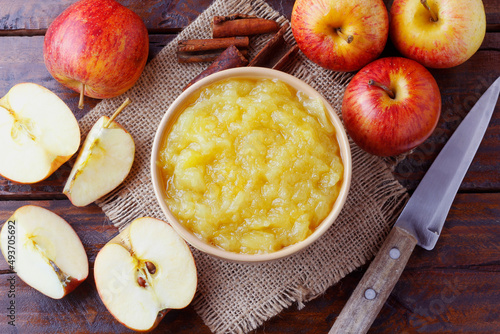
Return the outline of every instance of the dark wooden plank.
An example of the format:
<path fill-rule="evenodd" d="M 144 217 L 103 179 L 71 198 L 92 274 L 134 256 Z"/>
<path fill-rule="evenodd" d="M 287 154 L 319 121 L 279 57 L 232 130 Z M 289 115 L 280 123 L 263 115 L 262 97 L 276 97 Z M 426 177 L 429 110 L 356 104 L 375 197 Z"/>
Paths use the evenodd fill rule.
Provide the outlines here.
<path fill-rule="evenodd" d="M 407 266 L 395 288 L 372 327 L 369 333 L 492 333 L 497 332 L 500 325 L 500 227 L 498 223 L 500 194 L 459 194 L 454 202 L 441 236 L 434 250 L 427 251 L 417 247 L 410 259 Z M 347 276 L 336 285 L 327 290 L 325 294 L 310 302 L 301 310 L 291 307 L 267 322 L 263 326 L 251 333 L 327 333 L 361 278 L 367 265 Z"/>
<path fill-rule="evenodd" d="M 100 100 L 89 98 L 85 98 L 85 106 L 83 110 L 78 109 L 79 94 L 65 87 L 54 79 L 46 69 L 43 59 L 43 36 L 23 37 L 9 37 L 0 37 L 0 81 L 0 96 L 4 96 L 13 85 L 23 82 L 33 82 L 41 85 L 49 89 L 59 96 L 69 107 L 74 113 L 78 120 L 94 107 Z M 22 185 L 12 182 L 0 177 L 0 199 L 24 199 L 29 198 L 34 199 L 65 198 L 61 191 L 71 170 L 70 162 L 62 166 L 47 179 L 39 183 L 28 185 Z M 150 52 L 149 59 L 151 59 L 177 35 L 150 35 Z"/>
<path fill-rule="evenodd" d="M 439 85 L 443 99 L 442 116 L 437 128 L 433 135 L 395 168 L 395 175 L 405 187 L 411 190 L 415 188 L 446 141 L 479 97 L 500 73 L 500 33 L 488 33 L 482 48 L 470 60 L 455 68 L 439 70 L 431 70 Z M 78 94 L 68 89 L 54 80 L 48 72 L 43 61 L 43 36 L 32 37 L 0 37 L 0 77 L 4 78 L 0 83 L 0 96 L 5 95 L 10 88 L 17 83 L 28 81 L 38 83 L 50 89 L 63 99 L 74 112 L 77 118 L 81 117 L 99 102 L 99 100 L 87 98 L 84 110 L 77 109 Z M 491 191 L 500 189 L 500 176 L 498 172 L 500 165 L 498 149 L 500 126 L 499 103 L 482 144 L 471 167 L 461 187 L 461 191 Z M 70 171 L 69 165 L 65 164 L 48 179 L 33 185 L 18 185 L 0 177 L 0 198 L 25 199 L 65 198 L 61 193 L 65 181 Z M 150 52 L 150 59 L 173 39 L 176 35 L 151 35 Z M 384 55 L 397 55 L 389 43 Z"/>
<path fill-rule="evenodd" d="M 14 1 L 2 0 L 0 6 L 2 15 L 0 18 L 0 35 L 43 35 L 50 24 L 59 14 L 76 0 L 51 0 L 47 1 L 27 0 Z M 170 33 L 179 31 L 190 23 L 211 4 L 211 0 L 184 0 L 162 1 L 152 0 L 148 1 L 144 0 L 140 1 L 130 0 L 118 0 L 118 2 L 137 13 L 144 21 L 146 26 L 151 33 Z"/>
<path fill-rule="evenodd" d="M 49 200 L 45 201 L 0 201 L 0 224 L 2 224 L 21 206 L 30 204 L 41 206 L 50 210 L 59 215 L 64 219 L 72 226 L 84 245 L 89 260 L 92 264 L 95 257 L 104 244 L 112 238 L 119 231 L 110 222 L 99 207 L 94 204 L 80 208 L 73 206 L 69 200 Z M 8 270 L 8 265 L 3 259 L 0 263 L 0 273 L 4 272 Z"/>
<path fill-rule="evenodd" d="M 483 0 L 483 4 L 485 9 L 486 15 L 486 20 L 489 31 L 500 31 L 500 0 Z M 268 3 L 275 9 L 290 19 L 294 2 L 295 1 L 279 0 L 267 0 Z M 393 0 L 383 0 L 389 10 Z"/>
<path fill-rule="evenodd" d="M 403 185 L 409 189 L 415 189 L 435 158 L 454 131 L 480 97 L 500 74 L 500 50 L 491 50 L 488 46 L 487 50 L 479 51 L 466 62 L 454 68 L 446 69 L 430 69 L 437 82 L 441 92 L 442 100 L 442 113 L 437 128 L 428 140 L 415 149 L 412 153 L 395 168 L 395 175 Z M 498 145 L 500 137 L 500 102 L 498 102 L 486 133 L 459 191 L 498 191 L 500 187 L 500 157 Z M 500 34 L 493 34 L 487 33 L 486 45 L 500 42 Z"/>
<path fill-rule="evenodd" d="M 498 223 L 500 194 L 459 194 L 454 203 L 441 236 L 434 250 L 428 251 L 418 248 L 414 252 L 401 278 L 371 329 L 370 333 L 405 332 L 473 332 L 479 329 L 492 333 L 500 324 L 498 313 L 500 306 L 500 228 Z M 61 301 L 52 300 L 35 291 L 17 279 L 16 286 L 17 323 L 24 332 L 40 332 L 62 327 L 68 331 L 77 330 L 88 332 L 122 332 L 126 329 L 115 321 L 99 300 L 91 274 L 83 284 Z M 339 313 L 362 276 L 366 266 L 345 277 L 339 284 L 327 290 L 325 294 L 310 302 L 300 311 L 294 305 L 252 333 L 326 333 Z M 51 201 L 29 202 L 5 201 L 0 203 L 0 222 L 6 220 L 15 209 L 29 203 L 47 207 L 63 217 L 72 225 L 84 244 L 91 266 L 98 251 L 116 232 L 96 205 L 83 208 L 75 208 L 67 201 Z M 183 310 L 172 311 L 160 324 L 155 333 L 210 333 L 191 306 Z M 5 261 L 0 260 L 0 291 L 7 291 L 7 279 L 12 275 L 8 270 Z M 0 305 L 7 305 L 7 295 L 0 294 Z M 4 332 L 5 322 L 0 322 L 0 332 Z M 53 314 L 60 314 L 55 320 Z"/>
<path fill-rule="evenodd" d="M 118 332 L 133 333 L 114 319 L 102 303 L 96 291 L 93 274 L 93 263 L 98 252 L 118 231 L 110 222 L 99 207 L 92 205 L 82 208 L 76 208 L 68 201 L 0 201 L 0 222 L 4 223 L 17 208 L 29 204 L 41 206 L 51 210 L 62 217 L 72 225 L 83 244 L 89 259 L 90 272 L 88 278 L 70 294 L 58 301 L 45 296 L 27 285 L 16 275 L 10 271 L 7 264 L 2 257 L 0 261 L 0 291 L 5 292 L 0 295 L 0 305 L 8 306 L 9 300 L 15 300 L 16 308 L 16 328 L 19 333 L 33 333 L 38 332 L 55 333 L 64 328 L 66 332 L 74 332 L 81 331 L 89 333 Z M 157 333 L 190 333 L 195 327 L 198 333 L 211 333 L 196 314 L 193 308 L 189 307 L 183 310 L 174 310 L 169 312 L 157 329 Z M 10 283 L 6 280 L 15 276 L 15 298 L 8 298 L 7 292 L 10 288 Z M 8 333 L 12 332 L 6 321 L 0 321 L 0 333 Z M 57 321 L 53 317 L 57 314 Z"/>

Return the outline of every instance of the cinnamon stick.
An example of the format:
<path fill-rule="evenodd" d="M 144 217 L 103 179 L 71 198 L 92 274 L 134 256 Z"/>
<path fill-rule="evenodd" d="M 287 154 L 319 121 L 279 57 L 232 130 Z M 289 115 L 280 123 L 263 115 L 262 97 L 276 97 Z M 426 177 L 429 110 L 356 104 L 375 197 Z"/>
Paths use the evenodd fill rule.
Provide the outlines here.
<path fill-rule="evenodd" d="M 289 25 L 287 24 L 283 25 L 279 30 L 266 44 L 250 62 L 248 66 L 260 66 L 265 67 L 271 63 L 272 65 L 266 67 L 272 67 L 281 56 L 277 51 L 287 45 L 283 37 Z"/>
<path fill-rule="evenodd" d="M 299 50 L 299 47 L 296 45 L 294 45 L 280 58 L 272 68 L 277 70 L 281 70 L 291 62 Z"/>
<path fill-rule="evenodd" d="M 248 54 L 249 38 L 245 36 L 243 37 L 234 37 L 210 39 L 204 39 L 182 40 L 178 42 L 177 57 L 179 63 L 205 62 L 214 61 L 228 46 L 234 45 L 239 48 L 241 53 L 245 56 Z"/>
<path fill-rule="evenodd" d="M 205 77 L 209 75 L 226 69 L 238 67 L 242 67 L 247 65 L 248 61 L 234 45 L 232 45 L 225 50 L 211 65 L 192 80 L 184 87 L 184 91 L 186 89 L 196 82 Z"/>
<path fill-rule="evenodd" d="M 279 25 L 277 21 L 239 14 L 235 14 L 228 16 L 214 16 L 212 24 L 212 33 L 214 38 L 237 36 L 247 36 L 275 32 L 279 30 Z"/>
<path fill-rule="evenodd" d="M 181 63 L 207 62 L 213 61 L 219 56 L 220 56 L 224 49 L 218 49 L 220 50 L 206 51 L 184 53 L 182 52 L 177 54 L 178 62 Z M 248 50 L 244 49 L 239 50 L 242 55 L 246 57 L 248 56 Z"/>
<path fill-rule="evenodd" d="M 281 70 L 291 61 L 299 49 L 298 46 L 289 47 L 289 46 L 284 39 L 284 35 L 290 24 L 287 23 L 281 27 L 279 31 L 273 36 L 259 52 L 251 61 L 248 66 L 254 66 L 269 67 L 274 69 Z"/>
<path fill-rule="evenodd" d="M 257 16 L 253 15 L 244 14 L 240 13 L 235 13 L 224 16 L 216 16 L 212 19 L 215 23 L 219 24 L 226 21 L 239 19 L 248 18 L 257 18 Z"/>
<path fill-rule="evenodd" d="M 225 49 L 234 44 L 238 48 L 248 48 L 249 44 L 249 38 L 246 36 L 239 36 L 237 37 L 218 38 L 210 39 L 204 39 L 182 40 L 178 41 L 178 52 L 193 52 L 210 50 Z"/>

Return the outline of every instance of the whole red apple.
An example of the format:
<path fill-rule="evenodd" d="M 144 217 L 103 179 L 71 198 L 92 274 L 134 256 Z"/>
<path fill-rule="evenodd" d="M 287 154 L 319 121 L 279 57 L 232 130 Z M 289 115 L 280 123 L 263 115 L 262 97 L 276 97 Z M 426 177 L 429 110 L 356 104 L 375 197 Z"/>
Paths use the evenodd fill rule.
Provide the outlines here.
<path fill-rule="evenodd" d="M 486 30 L 486 22 L 484 6 L 481 0 L 395 0 L 391 6 L 390 17 L 390 33 L 393 43 L 403 56 L 413 59 L 427 67 L 436 68 L 448 68 L 461 64 L 470 58 L 479 48 L 484 38 Z"/>
<path fill-rule="evenodd" d="M 423 66 L 417 62 L 406 58 L 396 57 L 388 57 L 379 59 L 367 65 L 354 76 L 347 87 L 343 98 L 342 113 L 344 124 L 348 133 L 357 145 L 369 153 L 380 156 L 392 156 L 406 152 L 414 148 L 426 140 L 436 127 L 441 112 L 441 96 L 437 83 L 429 71 Z"/>
<path fill-rule="evenodd" d="M 297 0 L 294 5 L 291 18 L 291 28 L 297 44 L 302 52 L 312 61 L 323 67 L 336 71 L 350 72 L 358 70 L 378 57 L 384 49 L 388 36 L 389 23 L 387 10 L 382 0 Z"/>
<path fill-rule="evenodd" d="M 70 6 L 57 17 L 48 28 L 44 42 L 44 59 L 47 69 L 56 80 L 69 88 L 93 98 L 108 98 L 120 95 L 132 87 L 141 75 L 147 60 L 149 49 L 149 43 L 148 32 L 142 19 L 132 11 L 113 0 L 81 0 Z"/>

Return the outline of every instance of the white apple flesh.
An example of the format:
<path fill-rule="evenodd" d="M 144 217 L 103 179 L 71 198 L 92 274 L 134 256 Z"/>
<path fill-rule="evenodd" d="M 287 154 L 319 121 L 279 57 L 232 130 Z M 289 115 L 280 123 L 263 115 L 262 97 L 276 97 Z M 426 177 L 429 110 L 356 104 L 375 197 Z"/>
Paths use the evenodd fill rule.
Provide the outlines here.
<path fill-rule="evenodd" d="M 78 124 L 72 112 L 68 107 L 59 97 L 49 90 L 39 85 L 32 83 L 23 83 L 13 86 L 9 91 L 0 101 L 0 156 L 0 174 L 6 178 L 16 182 L 28 184 L 38 182 L 48 177 L 77 151 L 80 143 L 80 132 Z"/>
<path fill-rule="evenodd" d="M 63 190 L 63 191 L 75 206 L 85 206 L 93 202 L 111 191 L 121 184 L 128 174 L 132 166 L 135 152 L 135 146 L 133 138 L 123 127 L 113 120 L 120 111 L 131 101 L 127 99 L 116 112 L 111 119 L 104 115 L 97 121 L 89 132 L 81 149 L 71 172 Z"/>
<path fill-rule="evenodd" d="M 17 209 L 11 217 L 4 224 L 0 233 L 0 244 L 2 252 L 5 258 L 24 282 L 49 297 L 59 299 L 63 297 L 88 277 L 88 259 L 81 241 L 70 225 L 61 217 L 47 209 L 32 205 L 28 205 Z"/>
<path fill-rule="evenodd" d="M 197 275 L 195 263 L 190 250 L 187 245 L 169 224 L 155 218 L 144 217 L 135 220 L 124 230 L 104 246 L 98 254 L 95 261 L 94 272 L 97 290 L 104 304 L 113 316 L 124 325 L 134 330 L 145 331 L 154 328 L 163 317 L 169 309 L 177 309 L 186 307 L 192 300 L 196 291 L 197 283 Z"/>

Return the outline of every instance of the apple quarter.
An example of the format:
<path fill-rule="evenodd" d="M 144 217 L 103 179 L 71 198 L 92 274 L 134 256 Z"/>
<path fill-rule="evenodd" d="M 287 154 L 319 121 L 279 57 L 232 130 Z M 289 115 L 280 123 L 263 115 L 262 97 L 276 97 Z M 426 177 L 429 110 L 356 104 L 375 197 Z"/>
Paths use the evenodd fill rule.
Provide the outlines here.
<path fill-rule="evenodd" d="M 79 238 L 71 226 L 61 217 L 47 209 L 31 205 L 27 205 L 17 209 L 3 226 L 0 235 L 1 250 L 8 262 L 13 265 L 15 271 L 24 282 L 49 297 L 56 299 L 60 299 L 75 288 L 79 284 L 88 277 L 88 259 L 82 244 Z M 14 247 L 16 253 L 11 253 Z M 8 261 L 13 259 L 13 263 Z"/>

